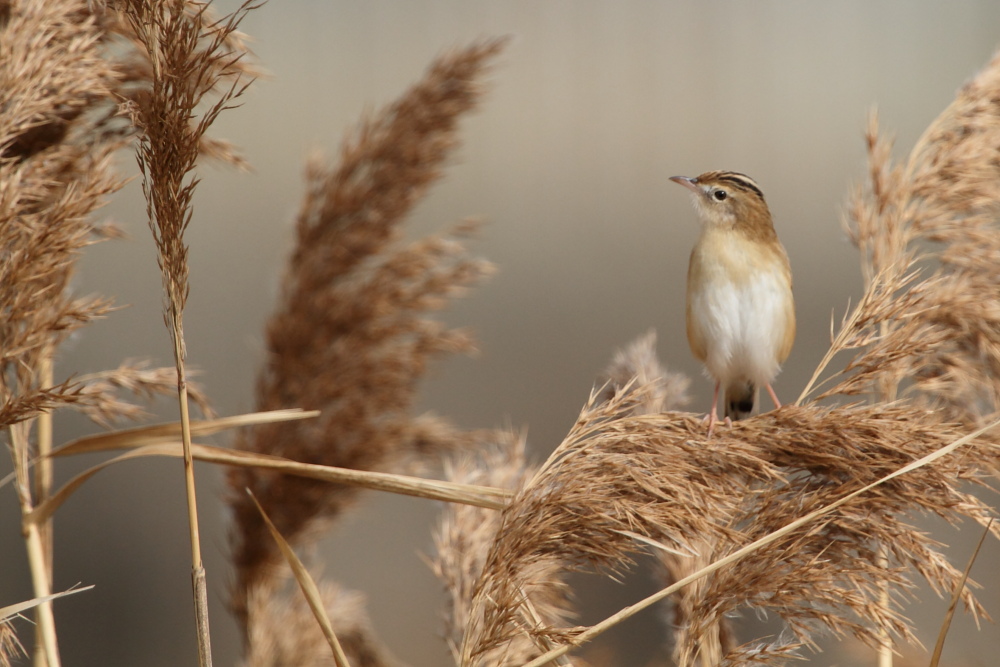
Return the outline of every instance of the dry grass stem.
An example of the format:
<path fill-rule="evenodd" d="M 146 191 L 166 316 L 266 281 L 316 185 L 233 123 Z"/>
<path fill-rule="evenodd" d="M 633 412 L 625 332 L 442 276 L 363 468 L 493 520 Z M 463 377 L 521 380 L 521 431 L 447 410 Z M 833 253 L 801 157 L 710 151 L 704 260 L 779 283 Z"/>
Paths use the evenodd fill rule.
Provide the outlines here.
<path fill-rule="evenodd" d="M 503 41 L 481 41 L 438 58 L 421 80 L 394 103 L 366 119 L 345 139 L 338 166 L 326 166 L 317 158 L 308 164 L 306 193 L 296 224 L 296 244 L 285 276 L 279 306 L 266 327 L 268 358 L 258 381 L 257 408 L 263 410 L 294 406 L 322 410 L 321 419 L 308 423 L 269 426 L 249 433 L 236 444 L 241 449 L 306 463 L 365 471 L 402 470 L 467 444 L 471 438 L 437 417 L 411 415 L 416 384 L 433 356 L 473 350 L 470 334 L 450 329 L 427 315 L 481 280 L 492 268 L 484 261 L 467 257 L 466 241 L 477 225 L 464 221 L 447 232 L 401 245 L 401 224 L 440 174 L 445 160 L 457 144 L 458 120 L 477 105 L 482 93 L 482 77 L 503 46 Z M 263 469 L 243 468 L 229 472 L 234 521 L 232 540 L 236 577 L 231 604 L 240 620 L 247 623 L 248 600 L 268 583 L 281 559 L 258 513 L 243 490 L 249 488 L 287 541 L 297 547 L 309 542 L 326 522 L 339 514 L 357 493 L 354 486 L 306 480 Z"/>
<path fill-rule="evenodd" d="M 496 510 L 505 506 L 510 493 L 502 489 L 392 474 L 299 463 L 282 458 L 196 444 L 192 444 L 191 453 L 195 460 L 237 467 L 249 467 L 307 479 L 324 481 L 331 484 L 340 484 L 416 497 L 462 504 Z M 25 519 L 26 522 L 40 522 L 46 520 L 77 490 L 87 481 L 101 471 L 120 462 L 151 456 L 184 457 L 184 448 L 181 442 L 165 442 L 157 440 L 156 444 L 141 444 L 126 453 L 91 467 L 70 480 L 43 502 L 39 503 Z"/>
<path fill-rule="evenodd" d="M 183 0 L 123 0 L 122 12 L 151 66 L 150 87 L 146 94 L 137 96 L 125 105 L 138 134 L 137 156 L 147 208 L 147 217 L 156 247 L 164 287 L 164 316 L 173 344 L 184 451 L 184 467 L 192 566 L 192 575 L 200 664 L 204 667 L 212 665 L 205 573 L 202 561 L 189 423 L 183 315 L 189 290 L 187 251 L 183 236 L 193 214 L 192 201 L 199 180 L 190 176 L 202 150 L 207 131 L 221 112 L 232 107 L 249 84 L 240 81 L 245 69 L 240 65 L 247 53 L 236 32 L 240 22 L 253 7 L 248 0 L 232 14 L 217 21 L 207 19 L 208 6 Z M 206 95 L 215 92 L 217 98 L 202 114 L 197 113 Z"/>
<path fill-rule="evenodd" d="M 248 490 L 248 494 L 254 502 L 287 563 L 305 598 L 330 647 L 336 667 L 350 667 L 350 664 L 332 626 L 330 619 L 327 613 L 322 595 L 313 578 L 296 554 L 292 548 L 277 530 L 257 501 Z"/>
<path fill-rule="evenodd" d="M 944 645 L 957 605 L 960 600 L 971 570 L 978 556 L 986 537 L 990 534 L 990 530 L 995 519 L 991 518 L 984 529 L 980 538 L 975 547 L 963 572 L 962 577 L 952 594 L 950 602 L 942 623 L 931 657 L 929 667 L 938 667 L 943 651 Z"/>
<path fill-rule="evenodd" d="M 26 611 L 59 598 L 91 590 L 95 587 L 91 585 L 83 587 L 74 587 L 64 591 L 46 596 L 45 598 L 37 598 L 14 604 L 0 607 L 0 621 L 6 621 Z"/>
<path fill-rule="evenodd" d="M 182 430 L 180 422 L 167 423 L 136 427 L 82 437 L 64 444 L 53 451 L 51 456 L 64 456 L 131 448 L 147 445 L 175 442 L 180 439 Z M 318 411 L 306 411 L 298 409 L 287 409 L 236 415 L 208 420 L 197 420 L 190 423 L 192 436 L 202 437 L 241 427 L 249 427 L 277 421 L 305 419 L 313 419 L 319 415 Z"/>

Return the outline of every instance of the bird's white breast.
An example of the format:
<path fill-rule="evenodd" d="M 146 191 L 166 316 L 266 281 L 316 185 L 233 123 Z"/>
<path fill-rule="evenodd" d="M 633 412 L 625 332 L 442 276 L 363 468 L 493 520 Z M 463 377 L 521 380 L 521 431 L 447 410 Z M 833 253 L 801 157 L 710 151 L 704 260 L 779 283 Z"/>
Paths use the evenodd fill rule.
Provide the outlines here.
<path fill-rule="evenodd" d="M 690 314 L 700 339 L 705 341 L 705 365 L 711 376 L 721 380 L 749 380 L 760 386 L 771 382 L 780 370 L 779 348 L 784 340 L 789 323 L 790 287 L 782 265 L 774 263 L 762 263 L 725 240 L 716 239 L 709 251 L 711 255 L 692 258 L 701 262 L 701 283 L 691 291 Z"/>

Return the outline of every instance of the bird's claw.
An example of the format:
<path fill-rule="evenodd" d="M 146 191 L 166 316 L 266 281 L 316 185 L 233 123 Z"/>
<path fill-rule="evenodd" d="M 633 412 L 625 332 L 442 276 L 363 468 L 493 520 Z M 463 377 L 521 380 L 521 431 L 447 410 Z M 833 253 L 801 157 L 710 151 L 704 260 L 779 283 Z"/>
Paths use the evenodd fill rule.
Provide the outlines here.
<path fill-rule="evenodd" d="M 707 438 L 710 439 L 714 431 L 715 425 L 720 421 L 714 412 L 705 415 L 702 420 L 702 424 L 708 423 L 708 427 Z M 727 415 L 724 420 L 723 420 L 727 428 L 731 428 L 733 424 L 732 419 Z"/>

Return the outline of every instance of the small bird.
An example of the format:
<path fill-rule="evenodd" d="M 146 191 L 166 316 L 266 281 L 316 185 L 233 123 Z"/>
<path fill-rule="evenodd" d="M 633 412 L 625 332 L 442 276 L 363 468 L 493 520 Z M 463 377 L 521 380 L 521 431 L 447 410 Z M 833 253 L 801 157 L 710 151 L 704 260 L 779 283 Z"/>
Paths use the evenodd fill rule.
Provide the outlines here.
<path fill-rule="evenodd" d="M 707 372 L 715 381 L 711 411 L 708 416 L 709 437 L 718 419 L 717 410 L 720 386 L 723 390 L 726 423 L 744 418 L 754 411 L 759 386 L 765 386 L 777 408 L 781 405 L 771 385 L 791 350 L 796 330 L 791 271 L 787 253 L 777 237 L 770 212 L 760 188 L 754 180 L 743 174 L 727 171 L 712 171 L 693 178 L 677 176 L 670 179 L 689 189 L 702 226 L 700 236 L 691 253 L 687 278 L 686 321 L 687 337 L 694 356 L 704 364 Z"/>

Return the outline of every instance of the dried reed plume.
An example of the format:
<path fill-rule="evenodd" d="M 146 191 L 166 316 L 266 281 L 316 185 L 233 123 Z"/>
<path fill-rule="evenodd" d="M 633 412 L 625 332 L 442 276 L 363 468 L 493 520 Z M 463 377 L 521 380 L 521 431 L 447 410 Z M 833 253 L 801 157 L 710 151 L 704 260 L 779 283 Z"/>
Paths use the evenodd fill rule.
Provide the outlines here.
<path fill-rule="evenodd" d="M 52 465 L 43 462 L 30 475 L 30 460 L 51 449 L 51 411 L 68 405 L 97 410 L 107 406 L 101 395 L 87 395 L 79 381 L 54 382 L 53 359 L 59 345 L 75 331 L 110 311 L 110 301 L 94 296 L 76 297 L 68 291 L 77 258 L 84 248 L 112 231 L 93 222 L 92 215 L 122 183 L 111 169 L 112 154 L 121 143 L 103 130 L 104 116 L 113 106 L 112 92 L 117 84 L 117 72 L 101 52 L 102 30 L 83 0 L 54 0 L 50 2 L 9 2 L 0 13 L 0 39 L 4 54 L 0 61 L 0 216 L 0 312 L 0 416 L 8 438 L 35 596 L 44 599 L 52 592 L 51 523 L 28 520 L 33 507 L 46 499 L 52 484 Z M 50 601 L 37 606 L 36 664 L 60 665 L 55 626 Z"/>
<path fill-rule="evenodd" d="M 100 35 L 92 21 L 71 22 L 66 16 L 84 15 L 85 2 L 62 1 L 49 3 L 24 3 L 0 28 L 6 56 L 0 60 L 0 99 L 5 113 L 0 114 L 0 241 L 5 260 L 0 264 L 0 302 L 5 315 L 0 325 L 3 372 L 0 377 L 3 412 L 11 417 L 5 424 L 31 417 L 78 393 L 78 383 L 49 386 L 40 382 L 38 371 L 59 344 L 76 330 L 110 311 L 110 302 L 97 296 L 74 298 L 67 289 L 79 254 L 104 231 L 90 217 L 122 183 L 111 171 L 111 157 L 119 142 L 94 142 L 94 123 L 86 113 L 101 101 L 107 104 L 116 71 L 99 55 L 98 42 Z M 33 408 L 30 397 L 41 393 Z M 55 125 L 60 131 L 39 131 Z"/>
<path fill-rule="evenodd" d="M 248 601 L 248 626 L 250 633 L 249 643 L 253 648 L 244 664 L 248 667 L 278 667 L 282 665 L 294 665 L 298 667 L 324 667 L 331 664 L 330 650 L 320 628 L 301 594 L 289 594 L 282 585 L 255 588 Z M 399 663 L 377 642 L 366 613 L 364 596 L 358 592 L 345 590 L 334 583 L 321 582 L 320 587 L 326 609 L 351 667 L 393 667 Z M 287 572 L 278 577 L 287 584 Z"/>
<path fill-rule="evenodd" d="M 50 451 L 53 437 L 50 412 L 62 408 L 76 409 L 102 425 L 143 415 L 142 408 L 121 394 L 128 391 L 147 399 L 177 385 L 174 369 L 152 369 L 144 362 L 124 362 L 119 368 L 56 382 L 53 367 L 59 346 L 74 332 L 111 311 L 111 301 L 96 296 L 76 297 L 69 290 L 78 257 L 90 243 L 121 235 L 116 227 L 95 221 L 94 214 L 123 181 L 112 169 L 112 158 L 134 132 L 132 126 L 117 113 L 121 98 L 143 89 L 144 71 L 134 51 L 110 46 L 128 38 L 128 29 L 117 14 L 98 3 L 68 0 L 45 2 L 16 1 L 0 4 L 0 41 L 5 47 L 0 64 L 0 239 L 5 258 L 0 267 L 0 307 L 6 315 L 0 325 L 0 423 L 7 428 L 36 598 L 45 598 L 52 590 L 51 522 L 30 512 L 50 495 L 53 464 L 43 457 Z M 50 601 L 37 606 L 39 640 L 35 652 L 36 664 L 60 664 Z M 204 397 L 195 389 L 193 400 L 204 406 Z M 39 456 L 32 480 L 28 467 Z"/>
<path fill-rule="evenodd" d="M 461 664 L 461 650 L 471 617 L 470 605 L 474 585 L 481 575 L 486 554 L 500 527 L 500 515 L 497 511 L 466 505 L 452 504 L 444 513 L 434 534 L 435 552 L 432 569 L 444 586 L 447 597 L 445 613 L 445 638 L 456 665 Z M 495 441 L 475 453 L 467 452 L 448 462 L 445 469 L 446 476 L 450 481 L 516 490 L 535 474 L 535 468 L 526 465 L 524 438 L 512 433 L 498 433 Z M 550 625 L 565 622 L 573 615 L 567 597 L 568 588 L 564 580 L 565 563 L 552 559 L 541 563 L 524 578 L 529 583 L 521 592 L 524 599 L 524 622 Z M 489 664 L 522 664 L 537 654 L 534 644 L 521 635 L 483 658 Z"/>
<path fill-rule="evenodd" d="M 869 130 L 872 184 L 856 194 L 851 208 L 853 236 L 861 250 L 867 290 L 845 321 L 799 403 L 738 423 L 706 440 L 704 426 L 688 414 L 650 411 L 652 386 L 643 374 L 602 402 L 593 397 L 563 443 L 506 507 L 470 599 L 460 665 L 495 665 L 507 647 L 532 642 L 539 654 L 552 644 L 561 646 L 529 664 L 541 665 L 655 600 L 656 595 L 590 628 L 542 624 L 526 612 L 526 590 L 535 584 L 532 573 L 545 564 L 563 563 L 580 570 L 621 571 L 640 550 L 658 553 L 674 581 L 739 552 L 743 555 L 706 575 L 675 597 L 679 624 L 674 635 L 676 664 L 779 664 L 815 643 L 818 634 L 852 635 L 873 648 L 889 638 L 916 640 L 900 610 L 916 575 L 940 592 L 960 589 L 966 605 L 979 615 L 983 611 L 935 541 L 908 521 L 913 513 L 932 513 L 954 522 L 968 517 L 986 526 L 994 510 L 962 488 L 999 472 L 992 438 L 960 439 L 972 425 L 996 420 L 1000 388 L 1000 314 L 996 297 L 1000 283 L 997 219 L 1000 192 L 1000 56 L 966 88 L 922 138 L 903 168 L 890 165 L 887 144 Z M 746 609 L 782 617 L 789 631 L 778 637 L 739 645 L 720 639 L 723 619 Z M 831 376 L 837 382 L 814 400 L 805 401 L 837 352 L 856 350 L 845 369 Z M 953 443 L 964 443 L 964 448 L 891 478 L 860 495 L 852 494 Z M 876 402 L 824 408 L 818 399 L 869 393 Z M 843 501 L 811 522 L 785 530 L 793 521 L 834 504 Z"/>
<path fill-rule="evenodd" d="M 869 392 L 891 401 L 899 388 L 948 419 L 976 426 L 1000 410 L 1000 304 L 996 297 L 1000 288 L 1000 233 L 997 222 L 1000 211 L 1000 54 L 959 93 L 955 101 L 929 126 L 903 164 L 892 163 L 890 142 L 879 136 L 874 114 L 866 136 L 869 159 L 868 187 L 855 189 L 849 204 L 846 227 L 861 252 L 862 268 L 868 287 L 861 303 L 848 317 L 830 352 L 865 348 L 844 370 L 846 377 L 820 396 Z"/>
<path fill-rule="evenodd" d="M 681 412 L 633 416 L 634 409 L 649 399 L 649 387 L 635 383 L 606 404 L 589 403 L 568 437 L 505 511 L 475 591 L 462 665 L 493 664 L 482 658 L 524 633 L 538 644 L 571 642 L 582 628 L 530 626 L 523 621 L 520 590 L 531 583 L 527 573 L 549 561 L 569 562 L 577 569 L 620 570 L 652 542 L 680 560 L 691 554 L 714 561 L 851 491 L 858 489 L 948 443 L 956 434 L 920 410 L 899 406 L 789 407 L 734 426 L 706 441 L 700 420 Z M 949 590 L 962 576 L 938 552 L 936 543 L 904 520 L 900 513 L 912 509 L 983 520 L 991 510 L 972 496 L 956 490 L 956 481 L 976 476 L 990 448 L 982 444 L 965 456 L 955 456 L 918 470 L 846 505 L 816 524 L 801 529 L 712 575 L 703 585 L 701 597 L 687 599 L 676 647 L 681 666 L 695 663 L 707 634 L 724 615 L 743 609 L 769 610 L 785 620 L 794 634 L 782 641 L 736 647 L 724 658 L 732 663 L 783 655 L 798 643 L 810 644 L 813 631 L 822 626 L 837 634 L 850 633 L 871 644 L 877 643 L 877 629 L 886 626 L 908 639 L 912 638 L 903 618 L 878 606 L 879 584 L 884 581 L 906 587 L 909 577 L 896 566 L 907 566 L 941 590 Z M 878 556 L 878 545 L 886 545 L 893 565 L 887 567 Z M 713 553 L 700 552 L 709 544 Z"/>
<path fill-rule="evenodd" d="M 475 108 L 482 94 L 481 77 L 503 46 L 502 40 L 479 42 L 438 58 L 421 80 L 393 104 L 362 123 L 344 142 L 339 167 L 327 167 L 316 158 L 306 168 L 307 189 L 296 225 L 297 241 L 285 276 L 279 307 L 267 325 L 267 361 L 258 381 L 257 410 L 293 407 L 323 410 L 320 419 L 260 428 L 238 439 L 237 448 L 312 463 L 365 470 L 397 469 L 409 460 L 431 458 L 464 442 L 467 438 L 436 417 L 411 415 L 415 386 L 433 355 L 472 350 L 471 337 L 426 316 L 490 272 L 489 263 L 467 257 L 464 240 L 476 226 L 465 222 L 447 232 L 400 246 L 400 225 L 441 172 L 444 161 L 456 145 L 458 118 Z M 248 615 L 251 599 L 270 597 L 282 580 L 274 571 L 281 558 L 245 488 L 250 488 L 285 539 L 301 547 L 357 493 L 354 488 L 245 468 L 228 473 L 234 519 L 231 540 L 236 577 L 231 604 L 245 628 L 250 664 L 258 664 L 255 630 Z"/>
<path fill-rule="evenodd" d="M 190 175 L 196 165 L 206 132 L 221 112 L 231 107 L 249 84 L 242 82 L 246 52 L 237 32 L 238 24 L 251 8 L 249 0 L 228 16 L 218 21 L 207 19 L 208 5 L 181 0 L 122 0 L 122 11 L 137 41 L 148 58 L 152 71 L 149 90 L 124 104 L 138 133 L 137 160 L 142 176 L 142 188 L 147 204 L 147 217 L 154 240 L 164 288 L 164 318 L 173 343 L 182 434 L 194 597 L 200 665 L 207 667 L 212 664 L 205 570 L 202 563 L 190 432 L 183 320 L 183 314 L 189 290 L 187 252 L 183 235 L 193 216 L 192 200 L 199 180 Z M 206 95 L 216 91 L 218 97 L 200 116 L 197 112 Z"/>
<path fill-rule="evenodd" d="M 128 101 L 124 105 L 138 133 L 137 161 L 141 172 L 149 224 L 157 249 L 157 260 L 162 272 L 164 288 L 164 315 L 179 357 L 183 358 L 183 311 L 189 291 L 186 247 L 183 236 L 192 216 L 192 202 L 199 180 L 190 176 L 196 165 L 207 130 L 222 111 L 232 107 L 249 84 L 242 82 L 247 69 L 244 63 L 247 51 L 237 31 L 240 20 L 253 8 L 248 1 L 230 16 L 216 21 L 208 12 L 208 5 L 182 0 L 173 0 L 163 3 L 152 0 L 122 0 L 122 10 L 136 41 L 149 61 L 151 72 L 149 88 Z M 199 116 L 197 112 L 205 96 L 217 92 L 216 100 Z"/>
<path fill-rule="evenodd" d="M 20 644 L 9 620 L 0 621 L 0 667 L 11 667 L 15 658 L 24 653 L 23 647 Z"/>
<path fill-rule="evenodd" d="M 501 514 L 465 505 L 452 505 L 444 514 L 435 535 L 436 556 L 431 567 L 444 585 L 448 598 L 445 636 L 456 665 L 463 664 L 462 649 L 470 633 L 478 631 L 483 620 L 471 606 L 477 583 L 482 575 L 490 547 L 501 528 Z M 616 354 L 604 375 L 598 402 L 609 403 L 624 392 L 630 392 L 636 381 L 645 388 L 642 401 L 629 404 L 634 413 L 656 412 L 686 404 L 688 380 L 680 374 L 666 373 L 655 354 L 655 334 L 650 332 Z M 521 603 L 514 609 L 518 623 L 539 627 L 551 627 L 572 617 L 565 575 L 574 568 L 575 559 L 564 559 L 554 555 L 526 563 L 516 594 Z M 446 467 L 447 477 L 453 481 L 518 490 L 536 475 L 537 468 L 526 465 L 523 438 L 501 433 L 496 442 L 473 456 L 466 453 Z M 517 633 L 507 641 L 484 651 L 477 659 L 485 665 L 522 664 L 552 646 L 543 636 L 534 637 L 526 633 Z"/>

